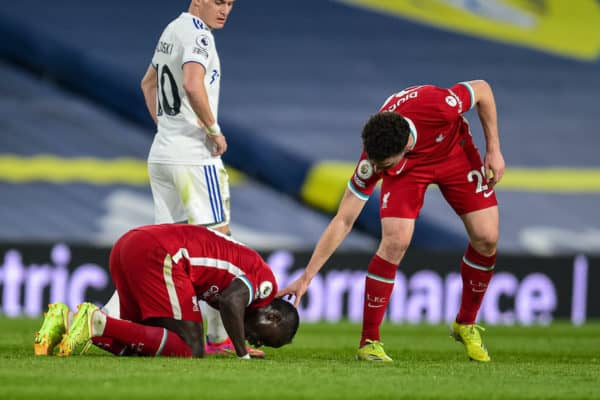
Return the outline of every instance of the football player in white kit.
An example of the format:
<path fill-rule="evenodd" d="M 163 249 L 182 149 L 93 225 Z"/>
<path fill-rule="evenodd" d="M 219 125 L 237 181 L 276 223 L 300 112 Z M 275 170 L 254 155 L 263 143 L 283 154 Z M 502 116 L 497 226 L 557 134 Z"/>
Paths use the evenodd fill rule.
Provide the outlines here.
<path fill-rule="evenodd" d="M 218 114 L 221 68 L 212 30 L 223 28 L 236 0 L 191 0 L 189 9 L 167 25 L 159 39 L 150 65 L 141 83 L 142 89 L 148 110 L 157 126 L 157 131 L 148 156 L 148 168 L 155 212 L 155 223 L 185 222 L 205 226 L 229 235 L 230 207 L 228 176 L 220 156 L 227 150 L 227 143 L 218 123 Z M 233 350 L 218 311 L 202 302 L 202 313 L 206 319 L 207 333 L 207 354 Z M 255 358 L 265 356 L 261 350 L 248 349 Z M 105 309 L 116 303 L 118 310 L 118 299 L 111 299 Z"/>

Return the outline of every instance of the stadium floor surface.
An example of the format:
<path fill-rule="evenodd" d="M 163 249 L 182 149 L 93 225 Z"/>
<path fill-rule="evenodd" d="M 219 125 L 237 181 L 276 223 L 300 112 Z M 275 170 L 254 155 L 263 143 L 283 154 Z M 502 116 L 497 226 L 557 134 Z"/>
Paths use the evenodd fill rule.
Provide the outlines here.
<path fill-rule="evenodd" d="M 302 325 L 293 344 L 280 349 L 267 349 L 267 360 L 241 361 L 233 358 L 179 359 L 118 358 L 98 350 L 84 356 L 65 358 L 46 357 L 34 358 L 32 350 L 33 333 L 39 326 L 41 319 L 0 319 L 0 399 L 150 399 L 154 398 L 197 399 L 406 399 L 591 399 L 600 397 L 600 322 L 577 327 L 561 322 L 545 327 L 488 327 L 484 337 L 493 360 L 485 365 L 468 362 L 461 345 L 449 339 L 446 326 L 413 326 L 384 324 L 382 331 L 387 351 L 395 359 L 394 363 L 385 365 L 353 361 L 360 326 L 347 323 Z"/>

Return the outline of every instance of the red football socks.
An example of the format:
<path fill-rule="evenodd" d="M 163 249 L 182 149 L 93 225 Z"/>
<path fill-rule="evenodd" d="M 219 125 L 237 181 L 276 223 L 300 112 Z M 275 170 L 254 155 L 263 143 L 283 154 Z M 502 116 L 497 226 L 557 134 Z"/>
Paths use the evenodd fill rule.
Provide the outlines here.
<path fill-rule="evenodd" d="M 104 331 L 101 338 L 93 338 L 100 343 L 107 343 L 107 338 L 115 340 L 112 344 L 116 350 L 119 343 L 125 346 L 132 352 L 140 355 L 151 356 L 191 357 L 192 353 L 188 344 L 175 333 L 164 328 L 144 325 L 125 320 L 116 319 L 107 316 Z"/>
<path fill-rule="evenodd" d="M 397 265 L 391 263 L 376 255 L 372 258 L 368 268 L 367 275 L 365 281 L 365 293 L 363 313 L 363 318 L 362 335 L 360 343 L 361 348 L 365 343 L 366 339 L 375 340 L 380 340 L 380 333 L 379 329 L 386 312 L 388 303 L 393 290 L 397 267 Z"/>
<path fill-rule="evenodd" d="M 492 277 L 496 259 L 496 253 L 492 256 L 485 256 L 479 253 L 469 245 L 462 260 L 461 267 L 461 273 L 463 285 L 461 304 L 459 312 L 456 321 L 461 324 L 474 324 L 481 304 L 489 283 Z"/>
<path fill-rule="evenodd" d="M 98 347 L 104 350 L 112 353 L 117 356 L 124 355 L 127 350 L 127 345 L 124 344 L 114 339 L 106 337 L 92 337 L 92 343 Z"/>

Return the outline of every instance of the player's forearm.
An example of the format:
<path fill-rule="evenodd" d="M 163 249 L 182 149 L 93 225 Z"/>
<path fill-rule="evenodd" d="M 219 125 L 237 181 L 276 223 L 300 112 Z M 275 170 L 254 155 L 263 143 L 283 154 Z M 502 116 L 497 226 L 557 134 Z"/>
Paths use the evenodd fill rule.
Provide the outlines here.
<path fill-rule="evenodd" d="M 190 104 L 198 119 L 204 127 L 208 128 L 212 126 L 217 122 L 214 116 L 210 107 L 209 99 L 204 87 L 197 87 L 193 88 L 186 88 L 186 93 L 190 102 Z"/>
<path fill-rule="evenodd" d="M 355 195 L 347 188 L 346 188 L 336 214 L 320 238 L 316 246 L 312 256 L 303 274 L 303 278 L 309 283 L 330 257 L 344 240 L 351 230 L 366 202 Z"/>
<path fill-rule="evenodd" d="M 478 113 L 482 126 L 486 143 L 486 152 L 493 152 L 500 151 L 500 146 L 496 110 L 494 105 L 486 105 L 482 106 L 478 105 Z"/>
<path fill-rule="evenodd" d="M 142 88 L 147 108 L 150 115 L 156 125 L 158 124 L 157 113 L 157 95 L 156 88 Z"/>
<path fill-rule="evenodd" d="M 157 72 L 153 65 L 149 65 L 147 70 L 141 82 L 141 89 L 144 96 L 146 105 L 150 115 L 155 123 L 158 124 L 157 115 L 157 87 L 158 79 Z"/>
<path fill-rule="evenodd" d="M 486 152 L 493 152 L 500 151 L 500 147 L 497 117 L 497 111 L 494 96 L 491 88 L 487 82 L 483 81 L 477 81 L 477 111 L 483 130 L 486 142 Z"/>
<path fill-rule="evenodd" d="M 330 223 L 321 236 L 318 242 L 306 268 L 303 274 L 309 283 L 313 278 L 319 272 L 327 261 L 343 241 L 351 230 L 353 224 L 336 216 Z"/>
<path fill-rule="evenodd" d="M 224 327 L 235 348 L 238 357 L 244 357 L 247 353 L 245 342 L 244 317 L 245 308 L 243 305 L 220 302 L 220 312 Z"/>

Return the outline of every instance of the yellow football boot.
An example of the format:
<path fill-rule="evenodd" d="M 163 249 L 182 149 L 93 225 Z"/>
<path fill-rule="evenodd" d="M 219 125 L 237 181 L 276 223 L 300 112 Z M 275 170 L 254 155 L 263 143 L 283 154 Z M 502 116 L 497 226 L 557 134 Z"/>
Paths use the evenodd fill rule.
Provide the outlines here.
<path fill-rule="evenodd" d="M 59 302 L 60 303 L 53 303 L 48 305 L 48 312 L 44 314 L 44 321 L 39 331 L 35 333 L 34 340 L 34 354 L 37 356 L 42 356 L 53 355 L 54 348 L 61 340 L 68 328 L 68 323 L 69 309 L 67 305 Z"/>
<path fill-rule="evenodd" d="M 479 331 L 484 331 L 484 328 L 475 324 L 460 324 L 454 321 L 451 330 L 450 334 L 455 340 L 464 344 L 469 358 L 474 361 L 483 362 L 488 362 L 491 360 L 480 335 Z"/>
<path fill-rule="evenodd" d="M 394 360 L 386 354 L 383 348 L 383 342 L 367 339 L 364 346 L 360 347 L 357 352 L 356 357 L 357 360 L 369 361 L 390 362 Z"/>

